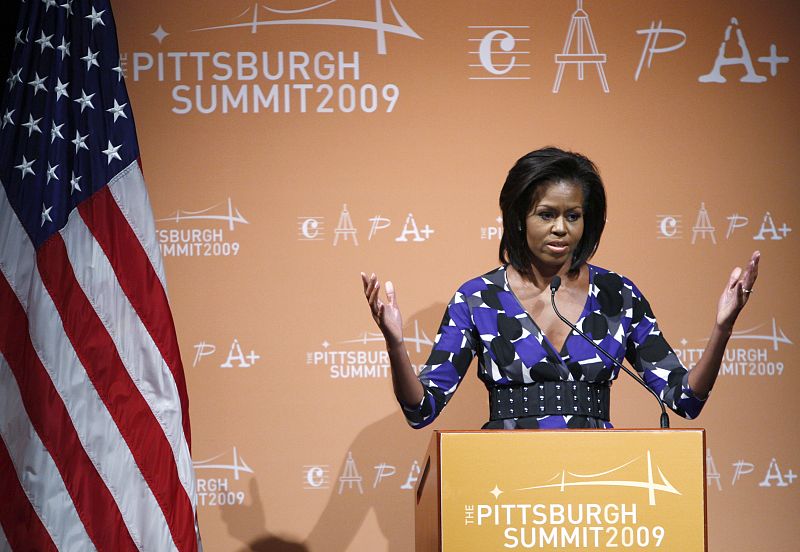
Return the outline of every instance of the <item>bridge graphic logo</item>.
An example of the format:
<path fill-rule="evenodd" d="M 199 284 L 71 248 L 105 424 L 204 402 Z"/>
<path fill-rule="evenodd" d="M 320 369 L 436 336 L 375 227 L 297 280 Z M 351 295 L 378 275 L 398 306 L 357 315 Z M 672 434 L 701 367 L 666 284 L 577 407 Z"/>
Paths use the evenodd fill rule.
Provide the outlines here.
<path fill-rule="evenodd" d="M 575 473 L 565 469 L 555 475 L 544 484 L 515 489 L 519 491 L 529 491 L 550 488 L 558 488 L 563 492 L 572 487 L 621 487 L 640 488 L 647 491 L 650 506 L 654 506 L 656 502 L 656 492 L 664 492 L 677 495 L 682 495 L 668 480 L 658 465 L 654 465 L 650 450 L 645 455 L 634 458 L 616 467 L 596 473 L 584 474 Z M 630 465 L 635 472 L 637 467 L 641 468 L 642 463 L 645 463 L 646 476 L 642 478 L 618 478 L 623 474 L 619 473 Z M 657 473 L 657 481 L 654 475 L 654 468 Z"/>
<path fill-rule="evenodd" d="M 226 29 L 242 29 L 254 34 L 262 27 L 293 25 L 346 27 L 374 31 L 376 35 L 376 52 L 381 55 L 387 55 L 386 34 L 392 34 L 422 40 L 422 37 L 417 34 L 400 15 L 392 0 L 388 0 L 388 6 L 395 23 L 386 22 L 384 11 L 385 0 L 374 0 L 374 20 L 336 17 L 309 17 L 305 14 L 315 15 L 320 11 L 329 13 L 329 8 L 339 0 L 328 0 L 309 7 L 294 9 L 278 9 L 265 5 L 256 3 L 251 7 L 246 9 L 233 19 L 238 22 L 193 29 L 192 32 L 214 31 Z"/>

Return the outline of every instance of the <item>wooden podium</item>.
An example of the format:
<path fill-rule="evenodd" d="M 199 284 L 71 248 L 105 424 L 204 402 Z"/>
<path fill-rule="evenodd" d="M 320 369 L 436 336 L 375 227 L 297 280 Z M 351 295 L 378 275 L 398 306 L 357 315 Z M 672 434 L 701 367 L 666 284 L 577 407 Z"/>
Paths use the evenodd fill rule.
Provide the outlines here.
<path fill-rule="evenodd" d="M 648 550 L 690 552 L 707 550 L 706 520 L 705 431 L 698 429 L 671 430 L 435 431 L 416 488 L 416 552 L 488 552 L 512 550 Z"/>

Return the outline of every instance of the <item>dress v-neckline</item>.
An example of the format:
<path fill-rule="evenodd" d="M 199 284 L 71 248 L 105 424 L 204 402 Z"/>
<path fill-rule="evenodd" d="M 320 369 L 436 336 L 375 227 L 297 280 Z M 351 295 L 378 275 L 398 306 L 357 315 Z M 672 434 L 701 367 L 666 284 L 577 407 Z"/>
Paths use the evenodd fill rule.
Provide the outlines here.
<path fill-rule="evenodd" d="M 517 295 L 512 288 L 508 279 L 507 265 L 503 265 L 503 272 L 505 288 L 514 298 L 527 317 L 542 337 L 542 342 L 547 344 L 551 351 L 562 361 L 566 357 L 570 355 L 564 351 L 570 337 L 574 331 L 570 329 L 560 349 L 556 349 L 554 344 L 538 325 L 533 317 L 526 309 Z M 587 263 L 587 267 L 589 271 L 589 284 L 586 295 L 586 299 L 577 321 L 573 322 L 576 327 L 587 315 L 587 309 L 589 308 L 591 297 L 591 289 L 594 276 L 593 267 Z"/>

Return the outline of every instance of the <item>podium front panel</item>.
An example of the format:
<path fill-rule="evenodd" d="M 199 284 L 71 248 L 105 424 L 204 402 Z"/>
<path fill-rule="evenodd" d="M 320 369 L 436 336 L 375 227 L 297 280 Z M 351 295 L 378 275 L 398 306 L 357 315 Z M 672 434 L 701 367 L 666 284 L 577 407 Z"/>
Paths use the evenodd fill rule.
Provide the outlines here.
<path fill-rule="evenodd" d="M 530 432 L 516 431 L 446 432 L 439 434 L 441 550 L 445 552 L 582 549 L 587 550 L 621 550 L 698 551 L 706 549 L 706 538 L 704 434 L 702 430 L 610 430 L 539 431 Z"/>

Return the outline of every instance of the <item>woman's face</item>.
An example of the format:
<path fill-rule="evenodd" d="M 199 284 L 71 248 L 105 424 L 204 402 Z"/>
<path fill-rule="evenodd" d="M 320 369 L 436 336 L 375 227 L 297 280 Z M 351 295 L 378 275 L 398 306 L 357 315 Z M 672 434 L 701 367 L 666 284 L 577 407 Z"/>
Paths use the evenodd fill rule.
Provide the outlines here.
<path fill-rule="evenodd" d="M 542 185 L 534 196 L 533 205 L 526 219 L 526 237 L 528 247 L 537 260 L 551 266 L 567 264 L 571 263 L 573 253 L 581 239 L 584 229 L 583 191 L 581 186 L 569 182 L 559 181 L 553 183 Z"/>

